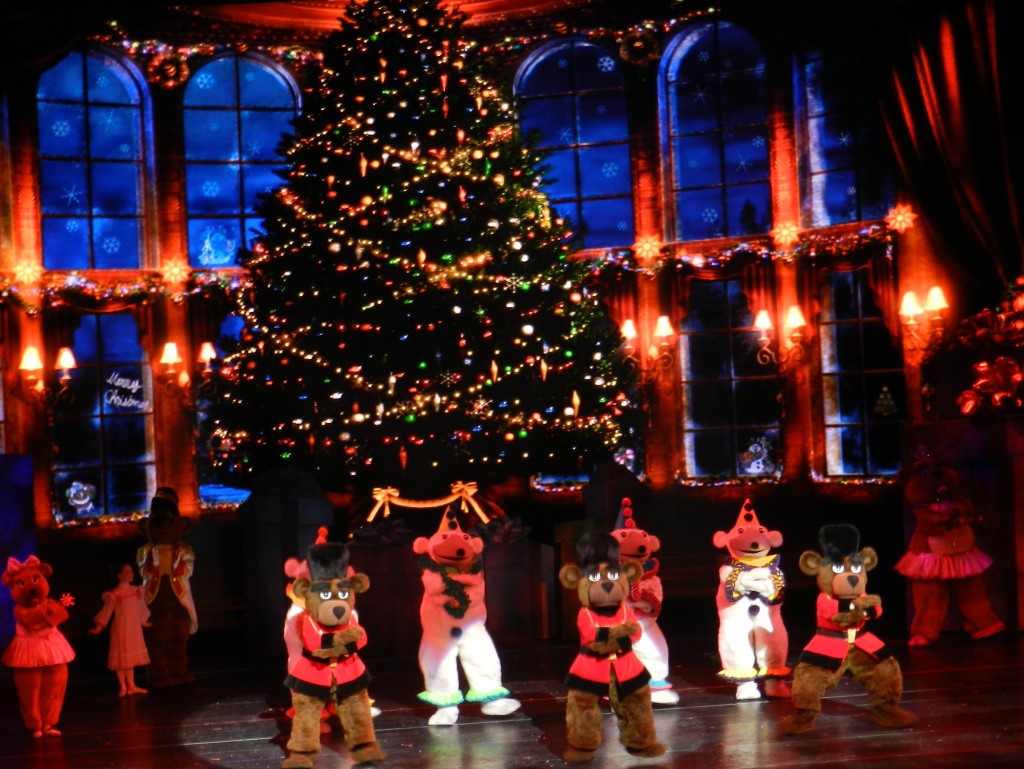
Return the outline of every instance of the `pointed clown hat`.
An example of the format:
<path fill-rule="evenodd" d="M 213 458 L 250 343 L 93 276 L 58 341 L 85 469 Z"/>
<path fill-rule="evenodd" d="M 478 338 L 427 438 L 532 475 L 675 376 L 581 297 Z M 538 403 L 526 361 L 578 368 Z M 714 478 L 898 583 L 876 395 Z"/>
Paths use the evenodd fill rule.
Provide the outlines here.
<path fill-rule="evenodd" d="M 449 506 L 442 515 L 438 529 L 438 533 L 461 533 L 462 530 L 458 522 L 458 515 L 456 510 Z"/>
<path fill-rule="evenodd" d="M 734 528 L 745 526 L 749 526 L 760 527 L 760 523 L 756 515 L 751 499 L 748 498 L 744 500 L 737 518 Z"/>
<path fill-rule="evenodd" d="M 636 528 L 636 522 L 633 516 L 632 503 L 630 497 L 624 497 L 621 501 L 620 511 L 616 519 L 614 530 Z"/>

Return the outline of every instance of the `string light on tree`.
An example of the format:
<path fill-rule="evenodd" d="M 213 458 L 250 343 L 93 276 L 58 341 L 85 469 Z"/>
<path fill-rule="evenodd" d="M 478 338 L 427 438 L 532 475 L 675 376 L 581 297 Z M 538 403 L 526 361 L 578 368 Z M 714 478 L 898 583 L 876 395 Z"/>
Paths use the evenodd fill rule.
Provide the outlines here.
<path fill-rule="evenodd" d="M 367 0 L 349 4 L 340 27 L 327 40 L 321 77 L 307 99 L 285 153 L 289 168 L 285 185 L 261 204 L 265 232 L 245 267 L 251 287 L 238 293 L 238 313 L 246 323 L 239 345 L 224 359 L 235 377 L 211 412 L 219 430 L 237 437 L 223 466 L 258 474 L 286 460 L 306 464 L 335 481 L 341 469 L 352 484 L 392 483 L 378 467 L 429 468 L 442 480 L 455 481 L 468 465 L 484 463 L 498 472 L 575 471 L 596 454 L 612 451 L 625 437 L 632 414 L 620 406 L 631 373 L 613 355 L 622 339 L 609 319 L 589 266 L 569 257 L 569 226 L 552 214 L 541 183 L 542 156 L 519 141 L 510 100 L 498 88 L 477 45 L 462 37 L 463 14 L 428 0 Z"/>

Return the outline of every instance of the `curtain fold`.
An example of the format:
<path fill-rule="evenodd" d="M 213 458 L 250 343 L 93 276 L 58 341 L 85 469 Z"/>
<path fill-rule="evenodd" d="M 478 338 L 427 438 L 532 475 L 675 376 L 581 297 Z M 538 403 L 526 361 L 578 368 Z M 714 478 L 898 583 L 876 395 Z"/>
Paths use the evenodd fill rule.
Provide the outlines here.
<path fill-rule="evenodd" d="M 895 155 L 913 202 L 929 222 L 950 259 L 962 266 L 970 281 L 963 297 L 970 312 L 997 304 L 1007 286 L 1024 272 L 1024 235 L 1020 219 L 1023 179 L 1021 139 L 1024 134 L 1024 88 L 1009 73 L 1019 71 L 1019 56 L 1012 48 L 1016 32 L 1010 0 L 932 0 L 904 4 L 906 19 L 896 26 L 880 104 Z"/>

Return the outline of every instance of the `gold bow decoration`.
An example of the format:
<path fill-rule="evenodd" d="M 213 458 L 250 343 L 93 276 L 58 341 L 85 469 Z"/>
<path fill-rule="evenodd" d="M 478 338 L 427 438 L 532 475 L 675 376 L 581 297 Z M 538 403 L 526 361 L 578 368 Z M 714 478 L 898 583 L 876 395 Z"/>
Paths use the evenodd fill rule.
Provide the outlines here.
<path fill-rule="evenodd" d="M 974 365 L 973 370 L 976 378 L 971 388 L 962 392 L 957 401 L 962 415 L 970 415 L 984 409 L 1002 411 L 1020 409 L 1024 403 L 1021 396 L 1024 377 L 1016 360 L 1008 356 L 999 356 L 993 362 L 981 361 Z"/>
<path fill-rule="evenodd" d="M 402 498 L 398 489 L 391 487 L 382 487 L 374 488 L 372 495 L 376 503 L 367 516 L 366 523 L 372 523 L 379 511 L 383 509 L 382 517 L 387 518 L 390 514 L 390 505 L 396 505 L 404 507 L 423 509 L 446 506 L 459 500 L 462 512 L 467 512 L 470 508 L 479 517 L 484 524 L 489 523 L 490 517 L 486 514 L 477 500 L 472 497 L 477 494 L 478 488 L 476 482 L 467 482 L 457 481 L 451 485 L 451 495 L 442 498 L 423 500 L 412 500 Z"/>

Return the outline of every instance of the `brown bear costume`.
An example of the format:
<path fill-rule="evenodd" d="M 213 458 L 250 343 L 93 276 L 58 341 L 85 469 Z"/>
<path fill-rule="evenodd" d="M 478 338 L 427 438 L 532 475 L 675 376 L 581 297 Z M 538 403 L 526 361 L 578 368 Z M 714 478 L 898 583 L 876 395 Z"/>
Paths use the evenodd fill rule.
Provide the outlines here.
<path fill-rule="evenodd" d="M 892 728 L 905 727 L 917 722 L 917 717 L 898 706 L 903 687 L 902 674 L 898 662 L 879 638 L 863 629 L 867 621 L 879 617 L 883 611 L 880 597 L 866 593 L 867 572 L 877 565 L 877 555 L 871 547 L 859 548 L 860 533 L 848 523 L 822 526 L 818 537 L 822 552 L 806 551 L 800 556 L 799 565 L 804 574 L 816 577 L 820 592 L 817 601 L 817 632 L 801 653 L 793 675 L 792 692 L 793 712 L 779 723 L 778 730 L 786 735 L 811 731 L 820 712 L 823 693 L 836 686 L 843 675 L 849 675 L 866 688 L 873 720 L 880 726 Z"/>
<path fill-rule="evenodd" d="M 287 747 L 289 754 L 281 763 L 283 769 L 313 767 L 321 747 L 321 713 L 326 703 L 333 701 L 353 763 L 381 762 L 385 756 L 376 739 L 372 719 L 371 704 L 367 690 L 371 676 L 356 651 L 366 645 L 366 634 L 358 623 L 355 611 L 355 594 L 369 589 L 369 578 L 361 573 L 348 574 L 349 553 L 344 544 L 326 542 L 309 547 L 306 561 L 310 578 L 298 577 L 291 588 L 295 597 L 303 602 L 304 611 L 292 617 L 294 635 L 301 640 L 302 649 L 290 667 L 284 684 L 290 689 L 294 715 Z"/>
<path fill-rule="evenodd" d="M 145 640 L 150 656 L 148 679 L 150 687 L 159 688 L 191 683 L 194 679 L 188 668 L 188 640 L 199 627 L 190 585 L 195 559 L 193 548 L 182 540 L 191 527 L 192 520 L 179 514 L 177 493 L 167 487 L 160 487 L 151 501 L 150 514 L 140 521 L 140 528 L 149 540 L 138 551 L 136 559 L 150 613 L 150 627 L 145 628 Z"/>
<path fill-rule="evenodd" d="M 957 473 L 949 465 L 924 455 L 899 476 L 904 488 L 904 497 L 914 513 L 916 524 L 906 553 L 896 564 L 895 569 L 910 580 L 914 607 L 909 646 L 926 646 L 937 641 L 949 611 L 951 597 L 962 616 L 965 629 L 975 641 L 1004 631 L 1005 625 L 992 609 L 982 574 L 992 564 L 992 558 L 977 548 L 972 524 L 978 519 L 975 509 Z"/>
<path fill-rule="evenodd" d="M 560 582 L 567 589 L 576 591 L 581 605 L 577 619 L 581 645 L 566 680 L 568 687 L 566 719 L 568 744 L 561 757 L 569 763 L 589 761 L 601 743 L 601 721 L 600 698 L 607 695 L 617 719 L 620 741 L 631 755 L 646 757 L 662 755 L 666 749 L 657 739 L 654 725 L 649 673 L 631 649 L 640 636 L 641 628 L 627 602 L 631 585 L 642 578 L 644 568 L 636 561 L 620 562 L 620 549 L 615 539 L 607 534 L 585 534 L 577 544 L 579 565 L 567 563 L 559 571 Z"/>

